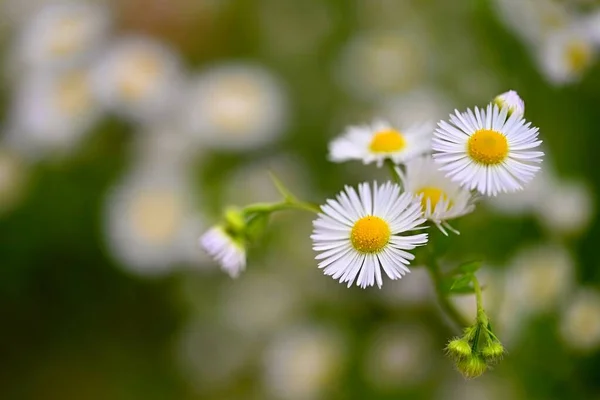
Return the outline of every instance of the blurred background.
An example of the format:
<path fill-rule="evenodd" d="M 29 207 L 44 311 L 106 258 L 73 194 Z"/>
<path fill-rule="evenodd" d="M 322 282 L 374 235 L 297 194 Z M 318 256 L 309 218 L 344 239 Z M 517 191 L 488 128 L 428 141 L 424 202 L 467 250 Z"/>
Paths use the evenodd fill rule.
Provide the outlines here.
<path fill-rule="evenodd" d="M 0 398 L 13 400 L 243 399 L 600 399 L 600 223 L 596 218 L 600 171 L 597 165 L 600 146 L 600 3 L 593 0 L 135 0 L 60 2 L 39 0 L 2 0 L 0 4 L 0 115 Z M 487 309 L 508 352 L 506 359 L 478 380 L 465 381 L 442 354 L 446 341 L 456 332 L 437 307 L 426 271 L 416 263 L 411 274 L 401 281 L 386 281 L 382 289 L 349 289 L 318 271 L 309 239 L 311 214 L 277 215 L 261 244 L 250 249 L 248 269 L 238 280 L 232 280 L 196 246 L 199 235 L 219 219 L 221 206 L 279 199 L 266 174 L 270 168 L 301 198 L 320 203 L 348 184 L 387 177 L 385 171 L 358 163 L 332 164 L 326 160 L 328 142 L 347 125 L 365 123 L 377 116 L 402 124 L 445 118 L 452 109 L 486 105 L 497 93 L 516 89 L 526 102 L 526 118 L 539 127 L 546 155 L 542 171 L 526 191 L 481 202 L 475 212 L 454 224 L 463 234 L 449 238 L 444 266 L 479 257 L 487 263 L 481 271 Z M 472 297 L 453 298 L 463 313 L 475 315 Z"/>

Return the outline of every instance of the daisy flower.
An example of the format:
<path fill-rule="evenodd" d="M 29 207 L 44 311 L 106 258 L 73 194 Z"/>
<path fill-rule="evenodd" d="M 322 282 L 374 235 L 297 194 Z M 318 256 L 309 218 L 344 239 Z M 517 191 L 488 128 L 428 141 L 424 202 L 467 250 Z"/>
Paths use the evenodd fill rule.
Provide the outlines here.
<path fill-rule="evenodd" d="M 382 269 L 391 280 L 400 278 L 410 270 L 406 267 L 415 256 L 407 251 L 427 243 L 427 233 L 404 236 L 399 234 L 421 228 L 421 224 L 426 221 L 422 216 L 420 203 L 409 193 L 401 193 L 398 185 L 388 182 L 382 185 L 364 183 L 358 186 L 358 194 L 355 189 L 347 186 L 334 200 L 330 199 L 321 208 L 322 212 L 313 223 L 314 229 L 312 237 L 314 250 L 319 253 L 316 257 L 319 262 L 319 268 L 324 269 L 324 273 L 342 282 L 347 282 L 349 288 L 354 282 L 362 288 L 375 285 L 382 286 Z"/>
<path fill-rule="evenodd" d="M 244 245 L 240 240 L 233 237 L 224 227 L 217 225 L 208 230 L 199 240 L 200 246 L 216 261 L 221 265 L 222 269 L 226 271 L 232 278 L 236 278 L 246 268 L 246 253 Z"/>
<path fill-rule="evenodd" d="M 502 192 L 511 192 L 523 189 L 522 185 L 531 181 L 540 168 L 537 164 L 542 162 L 543 152 L 531 150 L 543 143 L 538 138 L 538 130 L 516 113 L 507 118 L 508 108 L 499 109 L 496 105 L 489 104 L 486 110 L 475 107 L 475 113 L 470 109 L 463 113 L 455 111 L 455 115 L 450 115 L 450 122 L 440 121 L 434 135 L 432 146 L 434 159 L 440 166 L 440 170 L 454 181 L 471 190 L 475 189 L 485 195 L 496 195 Z"/>
<path fill-rule="evenodd" d="M 414 125 L 404 130 L 400 130 L 381 120 L 377 120 L 370 125 L 358 126 L 351 126 L 340 136 L 331 142 L 329 148 L 329 159 L 334 162 L 342 162 L 350 160 L 362 160 L 365 165 L 376 161 L 377 166 L 381 167 L 386 159 L 392 160 L 395 164 L 404 163 L 428 151 L 430 144 L 430 136 L 431 128 L 428 124 Z"/>
<path fill-rule="evenodd" d="M 431 157 L 427 156 L 410 161 L 406 166 L 406 173 L 403 173 L 397 168 L 405 191 L 413 194 L 420 200 L 424 217 L 434 223 L 447 236 L 446 228 L 458 234 L 447 222 L 447 220 L 454 219 L 474 211 L 474 200 L 471 192 L 463 188 L 459 184 L 448 179 L 438 169 Z"/>

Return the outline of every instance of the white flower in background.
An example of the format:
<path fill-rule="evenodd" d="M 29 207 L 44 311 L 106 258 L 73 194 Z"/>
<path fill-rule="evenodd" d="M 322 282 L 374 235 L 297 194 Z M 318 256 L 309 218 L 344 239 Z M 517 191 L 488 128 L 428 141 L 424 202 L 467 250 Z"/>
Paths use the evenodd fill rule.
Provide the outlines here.
<path fill-rule="evenodd" d="M 409 161 L 406 165 L 406 172 L 404 173 L 398 169 L 404 191 L 411 193 L 421 201 L 424 218 L 434 223 L 447 236 L 446 228 L 458 234 L 446 221 L 471 213 L 474 209 L 474 199 L 470 191 L 464 189 L 457 183 L 452 181 L 439 171 L 436 164 L 430 156 L 426 156 Z"/>
<path fill-rule="evenodd" d="M 557 245 L 545 244 L 520 250 L 509 263 L 510 269 L 507 270 L 504 303 L 501 307 L 501 320 L 531 314 L 549 312 L 558 304 L 563 303 L 573 284 L 573 272 L 575 268 L 572 256 L 568 250 Z M 497 321 L 502 325 L 507 321 Z"/>
<path fill-rule="evenodd" d="M 600 45 L 600 10 L 598 8 L 586 14 L 577 22 L 581 25 L 583 30 L 585 31 L 592 42 L 596 45 Z"/>
<path fill-rule="evenodd" d="M 507 27 L 524 41 L 529 44 L 535 46 L 539 45 L 547 35 L 554 31 L 565 28 L 571 23 L 573 16 L 569 11 L 565 4 L 554 0 L 494 0 L 495 6 L 500 18 Z"/>
<path fill-rule="evenodd" d="M 214 260 L 220 264 L 222 269 L 228 273 L 232 278 L 236 278 L 246 268 L 246 252 L 245 245 L 242 239 L 235 237 L 222 226 L 214 226 L 201 236 L 199 240 L 200 245 Z"/>
<path fill-rule="evenodd" d="M 27 176 L 27 169 L 24 161 L 7 149 L 0 146 L 0 215 L 14 207 L 23 196 L 26 184 Z"/>
<path fill-rule="evenodd" d="M 319 268 L 342 283 L 347 282 L 349 288 L 354 282 L 362 288 L 375 285 L 382 286 L 382 269 L 391 280 L 399 279 L 409 271 L 407 267 L 415 256 L 407 251 L 427 243 L 427 233 L 405 236 L 400 234 L 420 228 L 425 221 L 422 217 L 421 204 L 409 193 L 401 193 L 398 185 L 388 182 L 382 185 L 373 184 L 373 188 L 367 183 L 360 184 L 357 193 L 355 189 L 347 186 L 335 199 L 329 199 L 321 208 L 322 212 L 314 222 L 313 241 L 313 248 L 318 254 L 316 258 L 319 262 Z"/>
<path fill-rule="evenodd" d="M 578 28 L 570 28 L 562 30 L 558 30 L 548 35 L 539 50 L 538 58 L 538 62 L 541 72 L 550 83 L 557 85 L 562 85 L 572 83 L 581 79 L 584 74 L 592 65 L 596 61 L 597 50 L 594 44 L 590 39 L 588 33 Z"/>
<path fill-rule="evenodd" d="M 352 39 L 343 50 L 334 72 L 335 76 L 348 91 L 357 97 L 369 100 L 379 100 L 384 96 L 394 95 L 417 87 L 426 75 L 427 61 L 426 57 L 427 51 L 426 34 L 422 32 L 403 32 L 383 30 L 362 33 Z"/>
<path fill-rule="evenodd" d="M 514 378 L 504 377 L 500 373 L 487 374 L 477 379 L 471 380 L 465 385 L 465 379 L 459 374 L 455 374 L 450 375 L 438 388 L 435 396 L 431 397 L 435 400 L 493 400 L 522 399 L 526 398 L 515 384 L 516 380 Z"/>
<path fill-rule="evenodd" d="M 365 369 L 364 373 L 369 382 L 378 388 L 383 390 L 403 388 L 420 385 L 429 377 L 436 360 L 436 355 L 433 351 L 433 341 L 428 331 L 424 327 L 417 325 L 403 324 L 399 326 L 387 326 L 379 329 L 368 342 Z"/>
<path fill-rule="evenodd" d="M 499 95 L 494 98 L 494 103 L 501 109 L 507 107 L 509 111 L 508 115 L 516 114 L 519 116 L 523 116 L 525 111 L 525 104 L 516 91 L 510 90 L 506 92 Z"/>
<path fill-rule="evenodd" d="M 86 3 L 68 3 L 66 4 L 44 4 L 26 24 L 16 44 L 19 62 L 23 64 L 28 68 L 41 68 L 58 66 L 63 67 L 87 59 L 99 49 L 106 37 L 110 23 L 107 10 L 98 4 Z"/>
<path fill-rule="evenodd" d="M 260 339 L 286 325 L 297 317 L 297 311 L 301 305 L 299 293 L 296 281 L 290 278 L 289 274 L 280 274 L 275 270 L 247 273 L 241 281 L 231 281 L 231 284 L 224 288 L 219 295 L 221 299 L 217 303 L 218 312 L 224 322 L 232 328 L 248 337 L 255 337 Z"/>
<path fill-rule="evenodd" d="M 144 165 L 139 165 L 110 191 L 105 206 L 105 231 L 108 247 L 112 254 L 128 271 L 142 275 L 159 275 L 167 273 L 178 263 L 196 263 L 200 258 L 201 250 L 197 248 L 197 238 L 204 226 L 193 207 L 194 200 L 189 183 L 181 170 Z"/>
<path fill-rule="evenodd" d="M 183 109 L 182 121 L 186 129 L 203 144 L 211 148 L 222 149 L 247 150 L 261 147 L 275 140 L 284 133 L 288 120 L 288 107 L 286 94 L 280 81 L 266 69 L 257 65 L 230 64 L 214 67 L 198 75 L 189 82 Z"/>
<path fill-rule="evenodd" d="M 501 193 L 496 196 L 491 197 L 487 197 L 483 200 L 495 211 L 502 214 L 515 216 L 520 215 L 533 213 L 538 207 L 548 193 L 550 193 L 554 180 L 552 173 L 548 167 L 543 168 L 545 169 L 539 171 L 532 180 L 528 183 L 527 190 L 525 190 L 509 193 Z"/>
<path fill-rule="evenodd" d="M 409 92 L 398 95 L 384 100 L 380 108 L 379 115 L 381 115 L 387 120 L 395 121 L 399 126 L 411 126 L 419 124 L 425 121 L 437 121 L 447 115 L 451 109 L 449 102 L 444 93 L 433 87 L 420 87 Z"/>
<path fill-rule="evenodd" d="M 486 110 L 475 107 L 475 113 L 470 109 L 462 113 L 455 111 L 455 115 L 450 115 L 450 123 L 440 121 L 434 135 L 433 143 L 434 159 L 440 166 L 440 170 L 445 172 L 448 177 L 471 190 L 475 189 L 485 195 L 496 195 L 502 192 L 511 192 L 522 189 L 524 184 L 530 182 L 540 168 L 538 164 L 542 162 L 543 152 L 533 150 L 542 143 L 538 139 L 538 128 L 533 127 L 519 115 L 514 114 L 507 118 L 508 108 L 499 109 L 497 106 L 489 104 Z"/>
<path fill-rule="evenodd" d="M 570 181 L 564 181 L 557 179 L 552 182 L 544 196 L 539 198 L 534 210 L 541 224 L 552 234 L 556 233 L 566 235 L 578 234 L 584 232 L 591 222 L 595 212 L 594 207 L 595 203 L 589 187 L 584 182 Z"/>
<path fill-rule="evenodd" d="M 477 273 L 478 278 L 482 287 L 482 298 L 486 313 L 495 321 L 497 312 L 499 311 L 498 306 L 503 300 L 505 286 L 506 274 L 502 271 L 492 268 L 481 268 Z M 450 297 L 450 302 L 453 303 L 461 315 L 465 316 L 467 320 L 475 320 L 477 313 L 476 297 L 472 294 L 465 295 L 455 295 Z"/>
<path fill-rule="evenodd" d="M 7 140 L 10 145 L 22 153 L 35 158 L 53 152 L 67 152 L 76 147 L 100 116 L 101 109 L 93 97 L 90 79 L 88 70 L 82 69 L 69 69 L 59 72 L 41 72 L 33 75 L 21 85 L 17 92 L 11 115 L 11 125 L 9 129 Z"/>
<path fill-rule="evenodd" d="M 405 129 L 397 129 L 387 122 L 378 119 L 370 125 L 356 126 L 349 126 L 344 133 L 333 140 L 329 146 L 329 159 L 334 162 L 343 162 L 351 160 L 361 160 L 365 165 L 374 162 L 380 168 L 386 159 L 392 160 L 395 164 L 404 163 L 429 151 L 432 127 L 427 124 L 414 125 Z"/>
<path fill-rule="evenodd" d="M 217 323 L 209 323 L 205 315 L 198 315 L 183 327 L 175 343 L 173 356 L 178 365 L 181 374 L 191 386 L 200 394 L 205 394 L 208 389 L 221 389 L 229 387 L 238 379 L 248 365 L 251 358 L 257 351 L 255 344 L 247 336 L 226 328 Z M 205 307 L 207 301 L 206 292 L 204 291 L 203 304 Z"/>
<path fill-rule="evenodd" d="M 271 394 L 270 398 L 275 398 L 283 400 L 302 400 L 326 398 L 327 391 L 336 380 L 341 369 L 344 353 L 344 343 L 338 332 L 321 327 L 307 326 L 302 326 L 282 332 L 269 344 L 264 357 L 264 365 L 263 380 L 267 391 Z"/>
<path fill-rule="evenodd" d="M 175 54 L 167 47 L 148 38 L 139 36 L 121 39 L 114 44 L 103 57 L 101 62 L 94 71 L 94 88 L 97 96 L 108 108 L 121 115 L 146 123 L 155 122 L 165 118 L 179 107 L 180 95 L 183 79 L 179 61 Z"/>
<path fill-rule="evenodd" d="M 596 290 L 589 288 L 582 288 L 577 291 L 574 297 L 570 299 L 561 317 L 559 332 L 560 331 L 563 341 L 572 349 L 582 352 L 589 352 L 595 350 L 600 347 L 600 293 Z"/>

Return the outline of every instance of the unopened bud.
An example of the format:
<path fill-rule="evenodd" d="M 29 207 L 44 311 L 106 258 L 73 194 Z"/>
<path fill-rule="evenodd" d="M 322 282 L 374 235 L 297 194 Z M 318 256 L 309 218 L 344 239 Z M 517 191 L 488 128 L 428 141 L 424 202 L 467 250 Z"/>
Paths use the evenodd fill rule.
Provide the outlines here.
<path fill-rule="evenodd" d="M 515 113 L 520 116 L 523 116 L 525 111 L 525 106 L 524 102 L 520 97 L 516 91 L 511 90 L 495 97 L 493 102 L 501 109 L 507 107 L 509 116 Z"/>
<path fill-rule="evenodd" d="M 446 348 L 448 355 L 456 360 L 464 359 L 470 357 L 472 353 L 471 345 L 465 340 L 461 338 L 457 338 L 450 341 Z"/>
<path fill-rule="evenodd" d="M 481 351 L 482 356 L 489 362 L 495 362 L 499 361 L 502 357 L 504 353 L 504 348 L 501 343 L 497 342 L 488 343 Z"/>
<path fill-rule="evenodd" d="M 478 377 L 482 375 L 486 370 L 488 366 L 486 362 L 480 357 L 476 355 L 471 356 L 471 357 L 461 360 L 456 363 L 456 366 L 458 370 L 466 379 L 470 379 Z"/>

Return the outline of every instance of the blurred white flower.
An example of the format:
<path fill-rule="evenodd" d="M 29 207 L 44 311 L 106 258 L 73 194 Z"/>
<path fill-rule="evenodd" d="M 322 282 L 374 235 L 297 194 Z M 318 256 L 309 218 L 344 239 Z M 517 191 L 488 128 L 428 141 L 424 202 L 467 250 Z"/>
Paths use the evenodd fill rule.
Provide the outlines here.
<path fill-rule="evenodd" d="M 183 77 L 178 57 L 169 48 L 146 37 L 136 36 L 121 39 L 112 45 L 94 71 L 94 86 L 95 92 L 101 102 L 116 113 L 143 123 L 154 123 L 167 117 L 179 107 L 180 95 Z"/>
<path fill-rule="evenodd" d="M 369 100 L 379 100 L 383 96 L 391 96 L 414 88 L 423 80 L 427 73 L 427 45 L 424 41 L 425 36 L 416 32 L 378 31 L 370 31 L 355 36 L 344 48 L 334 73 L 344 87 L 355 96 Z"/>
<path fill-rule="evenodd" d="M 589 288 L 580 288 L 566 306 L 560 321 L 560 331 L 563 341 L 572 349 L 582 352 L 589 352 L 600 348 L 600 293 L 596 290 Z"/>
<path fill-rule="evenodd" d="M 591 41 L 596 45 L 600 45 L 600 9 L 597 8 L 582 17 L 578 22 L 587 33 Z"/>
<path fill-rule="evenodd" d="M 502 301 L 499 308 L 496 326 L 500 327 L 500 336 L 505 343 L 509 343 L 517 338 L 524 321 L 531 316 L 540 313 L 552 312 L 556 305 L 563 303 L 568 295 L 574 283 L 574 263 L 572 256 L 568 250 L 557 245 L 546 244 L 521 249 L 509 263 L 509 267 L 506 271 L 506 282 Z"/>
<path fill-rule="evenodd" d="M 572 16 L 565 4 L 554 0 L 494 0 L 495 6 L 499 16 L 506 26 L 509 29 L 515 33 L 525 42 L 532 45 L 536 45 L 542 42 L 549 33 L 557 30 L 566 28 L 571 22 Z"/>
<path fill-rule="evenodd" d="M 501 193 L 496 196 L 486 197 L 482 200 L 491 207 L 495 211 L 507 215 L 514 215 L 512 216 L 527 214 L 534 212 L 542 200 L 550 193 L 555 179 L 549 167 L 545 167 L 544 169 L 540 170 L 528 184 L 527 189 L 510 193 Z"/>
<path fill-rule="evenodd" d="M 207 389 L 222 388 L 230 385 L 247 364 L 252 354 L 255 350 L 252 342 L 245 336 L 224 328 L 213 322 L 199 316 L 187 323 L 178 336 L 174 345 L 174 357 L 181 371 L 182 375 L 198 393 L 205 393 Z"/>
<path fill-rule="evenodd" d="M 107 244 L 114 257 L 130 272 L 142 275 L 159 275 L 167 273 L 178 263 L 190 263 L 195 264 L 206 259 L 197 245 L 197 239 L 205 227 L 194 209 L 194 198 L 184 172 L 176 169 L 162 168 L 158 166 L 138 165 L 110 191 L 105 206 L 105 231 Z"/>
<path fill-rule="evenodd" d="M 47 71 L 36 73 L 23 82 L 17 93 L 10 118 L 11 118 L 7 141 L 11 146 L 26 155 L 35 158 L 51 153 L 64 153 L 74 149 L 90 130 L 101 114 L 101 109 L 93 97 L 89 73 L 86 69 L 69 69 L 59 72 L 51 72 Z"/>
<path fill-rule="evenodd" d="M 23 160 L 5 148 L 0 147 L 0 214 L 10 210 L 22 198 L 26 183 L 27 177 L 27 169 Z"/>
<path fill-rule="evenodd" d="M 541 224 L 552 234 L 572 235 L 582 233 L 591 223 L 595 212 L 594 208 L 595 202 L 589 186 L 582 182 L 572 181 L 565 181 L 555 180 L 551 185 L 546 193 L 539 200 L 534 209 Z"/>
<path fill-rule="evenodd" d="M 343 339 L 337 331 L 315 326 L 300 326 L 281 332 L 275 340 L 270 343 L 265 353 L 263 379 L 267 390 L 273 398 L 284 400 L 302 400 L 325 399 L 327 391 L 331 388 L 343 366 L 344 346 Z"/>
<path fill-rule="evenodd" d="M 248 337 L 255 337 L 274 332 L 287 324 L 293 319 L 300 304 L 298 292 L 287 275 L 282 275 L 275 272 L 247 273 L 243 280 L 233 282 L 220 293 L 221 299 L 217 304 L 223 320 L 232 328 Z"/>
<path fill-rule="evenodd" d="M 436 88 L 432 87 L 420 87 L 409 92 L 405 93 L 386 99 L 382 102 L 379 114 L 385 119 L 401 126 L 408 126 L 426 121 L 437 121 L 448 115 L 452 108 L 446 96 Z"/>
<path fill-rule="evenodd" d="M 214 67 L 196 76 L 189 84 L 184 103 L 182 120 L 185 128 L 203 144 L 211 148 L 221 149 L 248 150 L 263 146 L 275 140 L 284 133 L 288 120 L 288 107 L 286 94 L 280 81 L 266 69 L 257 65 L 229 64 Z"/>
<path fill-rule="evenodd" d="M 27 69 L 45 69 L 49 68 L 71 66 L 75 63 L 90 59 L 100 47 L 106 38 L 110 24 L 108 11 L 98 4 L 73 2 L 60 4 L 44 4 L 26 23 L 16 43 L 17 65 L 23 66 Z"/>
<path fill-rule="evenodd" d="M 541 72 L 549 82 L 555 85 L 562 85 L 572 83 L 581 79 L 584 74 L 591 66 L 595 62 L 597 55 L 597 49 L 587 33 L 578 27 L 569 27 L 569 28 L 554 31 L 545 37 L 537 55 L 538 62 Z"/>
<path fill-rule="evenodd" d="M 435 364 L 436 356 L 434 352 L 433 341 L 427 329 L 419 325 L 403 324 L 399 326 L 387 326 L 379 329 L 368 341 L 365 369 L 365 375 L 369 382 L 376 387 L 382 389 L 406 388 L 408 386 L 417 386 L 429 377 Z"/>
<path fill-rule="evenodd" d="M 395 307 L 402 307 L 419 306 L 430 302 L 435 298 L 432 284 L 430 276 L 425 266 L 413 266 L 411 269 L 410 280 L 408 284 L 401 281 L 397 283 L 387 285 L 379 292 L 383 300 Z"/>

